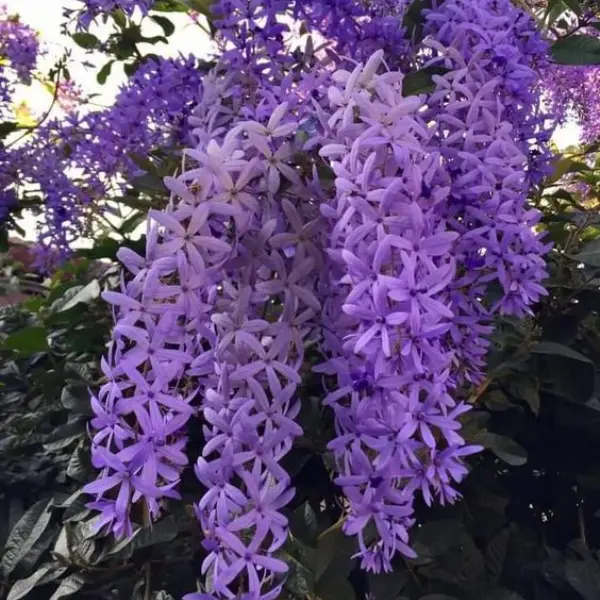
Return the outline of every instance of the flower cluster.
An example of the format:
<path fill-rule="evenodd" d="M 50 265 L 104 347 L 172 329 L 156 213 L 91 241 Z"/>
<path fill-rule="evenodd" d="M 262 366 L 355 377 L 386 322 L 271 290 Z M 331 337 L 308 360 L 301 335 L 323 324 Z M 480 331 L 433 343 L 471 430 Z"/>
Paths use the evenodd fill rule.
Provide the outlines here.
<path fill-rule="evenodd" d="M 10 106 L 15 83 L 19 82 L 26 84 L 31 83 L 31 77 L 37 63 L 38 56 L 40 51 L 38 38 L 36 32 L 28 26 L 20 22 L 18 16 L 8 14 L 6 6 L 0 4 L 0 117 L 5 117 L 4 110 Z"/>
<path fill-rule="evenodd" d="M 214 7 L 223 54 L 217 66 L 203 78 L 201 98 L 190 119 L 195 147 L 185 151 L 182 173 L 165 181 L 174 198 L 166 212 L 151 212 L 146 257 L 120 252 L 128 274 L 120 294 L 107 293 L 117 319 L 105 372 L 109 381 L 94 399 L 94 464 L 103 469 L 100 479 L 87 487 L 114 533 L 127 534 L 138 505 L 154 520 L 167 498 L 176 497 L 188 418 L 197 411 L 206 443 L 194 469 L 206 491 L 195 509 L 204 534 L 206 592 L 188 595 L 189 600 L 276 599 L 288 567 L 276 556 L 289 535 L 284 508 L 293 496 L 290 477 L 280 463 L 302 432 L 295 420 L 300 407 L 302 377 L 307 372 L 306 345 L 317 347 L 324 359 L 314 370 L 323 375 L 324 401 L 335 417 L 336 437 L 329 443 L 337 468 L 335 479 L 345 495 L 344 532 L 357 536 L 362 568 L 387 572 L 396 553 L 415 556 L 408 539 L 417 495 L 428 504 L 454 502 L 460 495 L 455 485 L 468 473 L 463 458 L 480 450 L 460 437 L 461 417 L 469 408 L 458 390 L 464 384 L 481 380 L 494 312 L 523 316 L 544 292 L 544 254 L 548 249 L 534 229 L 540 216 L 526 205 L 526 194 L 543 169 L 543 161 L 528 154 L 537 147 L 543 156 L 547 131 L 535 85 L 545 47 L 522 12 L 496 0 L 449 0 L 426 14 L 425 39 L 410 51 L 420 67 L 437 67 L 432 93 L 408 97 L 403 90 L 407 42 L 402 37 L 402 10 L 387 3 L 219 0 Z M 299 55 L 285 52 L 288 16 L 305 18 L 309 28 L 336 40 L 349 57 L 328 53 L 305 63 Z M 364 37 L 369 24 L 385 18 L 394 36 Z M 400 40 L 391 55 L 389 40 Z M 351 32 L 360 34 L 355 48 Z"/>
<path fill-rule="evenodd" d="M 425 42 L 431 52 L 430 64 L 443 68 L 447 73 L 434 77 L 436 88 L 428 100 L 428 111 L 424 118 L 434 118 L 439 124 L 434 140 L 446 165 L 449 201 L 443 210 L 450 228 L 462 235 L 453 249 L 462 266 L 452 291 L 456 308 L 455 322 L 451 332 L 462 374 L 467 380 L 477 381 L 482 375 L 489 331 L 486 323 L 494 311 L 523 317 L 545 291 L 540 284 L 547 275 L 543 258 L 549 248 L 534 230 L 540 214 L 527 208 L 527 194 L 532 182 L 540 175 L 532 171 L 532 155 L 522 146 L 541 150 L 536 159 L 547 157 L 547 131 L 535 112 L 540 103 L 539 94 L 533 94 L 535 67 L 541 42 L 531 35 L 522 36 L 529 44 L 522 49 L 521 61 L 514 51 L 520 48 L 512 34 L 522 28 L 523 18 L 500 10 L 499 5 L 485 1 L 467 8 L 462 0 L 451 0 L 427 17 L 430 36 Z M 481 299 L 491 297 L 487 290 L 497 281 L 502 293 L 485 306 Z M 508 70 L 498 69 L 498 58 L 503 51 L 510 59 L 504 57 L 501 62 L 515 65 Z M 477 11 L 479 27 L 473 26 L 472 11 Z M 510 46 L 502 43 L 507 39 L 511 41 Z"/>
<path fill-rule="evenodd" d="M 84 5 L 80 13 L 78 23 L 81 28 L 88 29 L 93 22 L 100 16 L 108 14 L 116 10 L 121 10 L 126 15 L 131 17 L 136 9 L 139 9 L 143 15 L 147 14 L 154 3 L 154 0 L 81 0 Z"/>
<path fill-rule="evenodd" d="M 465 64 L 477 63 L 477 67 L 488 76 L 497 79 L 497 95 L 501 101 L 503 118 L 512 125 L 514 138 L 520 150 L 528 159 L 527 171 L 532 182 L 537 184 L 549 171 L 549 141 L 554 123 L 542 110 L 540 73 L 549 67 L 549 43 L 543 39 L 531 17 L 508 0 L 489 0 L 473 2 L 462 0 L 452 0 L 426 13 L 424 31 L 444 46 L 456 49 Z M 443 60 L 438 60 L 436 64 L 443 65 Z"/>
<path fill-rule="evenodd" d="M 452 485 L 467 473 L 460 458 L 476 451 L 458 435 L 459 417 L 468 407 L 452 398 L 454 352 L 447 339 L 455 313 L 450 291 L 459 266 L 453 251 L 459 235 L 447 227 L 442 208 L 449 196 L 449 187 L 444 183 L 444 161 L 434 146 L 435 129 L 421 119 L 422 97 L 403 97 L 401 72 L 380 72 L 383 53 L 379 52 L 352 71 L 337 71 L 330 91 L 332 142 L 323 146 L 319 153 L 330 161 L 335 174 L 336 197 L 321 209 L 330 223 L 328 248 L 334 285 L 325 307 L 323 350 L 331 358 L 318 369 L 337 378 L 338 386 L 324 400 L 335 412 L 338 437 L 330 443 L 339 472 L 336 482 L 341 486 L 348 501 L 348 516 L 344 524 L 345 533 L 358 536 L 362 568 L 377 572 L 391 570 L 391 560 L 397 551 L 414 557 L 408 543 L 408 530 L 412 524 L 412 503 L 415 492 L 420 492 L 429 505 L 435 495 L 440 502 L 451 502 L 458 496 Z M 366 530 L 372 521 L 377 536 L 369 542 Z"/>
<path fill-rule="evenodd" d="M 213 350 L 196 360 L 203 363 L 206 384 L 201 405 L 205 421 L 204 434 L 207 441 L 195 471 L 207 491 L 196 509 L 205 537 L 204 547 L 209 551 L 201 569 L 210 574 L 210 592 L 216 598 L 231 598 L 240 580 L 245 581 L 253 598 L 276 598 L 280 590 L 281 575 L 288 567 L 273 555 L 287 540 L 287 520 L 279 510 L 293 497 L 289 476 L 279 463 L 302 430 L 294 421 L 300 407 L 296 396 L 304 361 L 304 345 L 311 334 L 321 305 L 316 294 L 317 273 L 321 256 L 313 240 L 318 234 L 318 208 L 309 202 L 298 173 L 289 164 L 291 153 L 290 136 L 298 127 L 287 115 L 288 106 L 279 105 L 265 124 L 254 121 L 241 122 L 234 130 L 240 151 L 237 160 L 224 168 L 214 161 L 209 165 L 223 186 L 222 197 L 238 206 L 235 216 L 235 251 L 223 269 L 225 275 L 212 318 L 217 338 Z M 229 133 L 225 143 L 232 144 L 233 136 Z"/>
<path fill-rule="evenodd" d="M 131 79 L 121 88 L 111 108 L 92 112 L 72 111 L 64 117 L 46 122 L 23 144 L 10 150 L 6 157 L 7 164 L 19 180 L 39 191 L 44 202 L 43 219 L 39 233 L 38 268 L 45 270 L 70 255 L 72 241 L 82 235 L 87 225 L 86 211 L 104 211 L 103 202 L 122 190 L 123 182 L 143 173 L 133 158 L 163 147 L 176 147 L 187 141 L 189 132 L 188 115 L 197 100 L 201 85 L 201 76 L 193 57 L 175 59 L 150 59 L 142 65 Z"/>
<path fill-rule="evenodd" d="M 546 71 L 544 86 L 550 111 L 564 124 L 571 116 L 575 116 L 581 125 L 582 138 L 584 142 L 590 143 L 600 138 L 600 105 L 596 91 L 600 85 L 600 69 L 596 66 L 551 65 Z"/>
<path fill-rule="evenodd" d="M 383 49 L 387 54 L 388 60 L 395 64 L 406 58 L 409 45 L 402 22 L 406 4 L 404 0 L 392 1 L 387 0 L 369 1 L 343 0 L 309 1 L 295 0 L 293 7 L 294 18 L 301 18 L 310 25 L 311 29 L 319 32 L 328 39 L 335 42 L 337 50 L 358 60 L 366 60 L 376 49 Z"/>

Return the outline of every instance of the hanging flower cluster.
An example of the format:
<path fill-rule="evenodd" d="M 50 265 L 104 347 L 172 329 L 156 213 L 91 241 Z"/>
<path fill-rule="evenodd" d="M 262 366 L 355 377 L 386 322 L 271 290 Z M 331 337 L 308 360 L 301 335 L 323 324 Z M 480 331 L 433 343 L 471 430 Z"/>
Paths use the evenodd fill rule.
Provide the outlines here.
<path fill-rule="evenodd" d="M 182 173 L 165 181 L 174 198 L 167 211 L 150 213 L 146 257 L 123 250 L 119 255 L 128 272 L 120 293 L 106 293 L 116 318 L 111 349 L 103 365 L 108 381 L 93 400 L 93 462 L 103 472 L 88 488 L 103 516 L 99 523 L 127 536 L 132 520 L 156 519 L 168 498 L 174 498 L 185 457 L 185 432 L 194 413 L 201 415 L 205 444 L 194 470 L 205 491 L 195 510 L 204 534 L 206 589 L 189 600 L 276 599 L 288 568 L 278 555 L 289 534 L 285 508 L 295 494 L 282 461 L 302 431 L 295 421 L 300 407 L 302 378 L 311 370 L 305 355 L 308 344 L 319 349 L 324 402 L 335 416 L 336 437 L 328 445 L 335 458 L 335 480 L 345 494 L 344 532 L 357 537 L 362 568 L 373 572 L 389 571 L 394 555 L 415 556 L 409 541 L 415 496 L 429 504 L 454 502 L 460 495 L 455 485 L 468 473 L 463 458 L 480 450 L 460 437 L 460 418 L 469 408 L 458 391 L 463 384 L 481 380 L 494 312 L 522 317 L 544 292 L 544 255 L 548 249 L 534 229 L 540 216 L 526 205 L 527 191 L 540 175 L 543 161 L 528 154 L 530 148 L 545 148 L 546 125 L 532 90 L 543 47 L 529 22 L 500 2 L 451 0 L 427 13 L 424 40 L 411 50 L 420 67 L 437 67 L 431 94 L 406 95 L 402 57 L 387 54 L 388 45 L 366 56 L 344 44 L 344 35 L 331 29 L 382 17 L 400 27 L 402 12 L 376 1 L 369 10 L 355 2 L 304 3 L 221 0 L 214 8 L 224 53 L 221 62 L 202 80 L 202 96 L 190 120 L 196 146 L 185 151 Z M 286 51 L 284 18 L 296 14 L 323 35 L 334 35 L 350 57 L 327 52 L 306 63 Z"/>
<path fill-rule="evenodd" d="M 6 6 L 0 4 L 0 60 L 0 110 L 0 117 L 7 117 L 3 113 L 10 105 L 15 83 L 22 83 L 27 84 L 31 83 L 31 76 L 36 66 L 40 49 L 37 35 L 35 31 L 21 22 L 17 16 L 9 14 Z"/>
<path fill-rule="evenodd" d="M 46 270 L 70 257 L 73 241 L 82 236 L 88 224 L 85 212 L 109 210 L 103 202 L 123 190 L 124 183 L 144 173 L 132 158 L 163 147 L 173 147 L 187 143 L 189 132 L 188 117 L 200 90 L 201 74 L 193 57 L 175 59 L 151 59 L 144 63 L 130 80 L 122 86 L 111 108 L 94 111 L 76 110 L 61 118 L 53 119 L 43 124 L 21 144 L 11 147 L 5 155 L 6 167 L 12 181 L 18 181 L 21 186 L 28 186 L 40 193 L 44 206 L 38 232 L 37 265 L 40 270 Z"/>

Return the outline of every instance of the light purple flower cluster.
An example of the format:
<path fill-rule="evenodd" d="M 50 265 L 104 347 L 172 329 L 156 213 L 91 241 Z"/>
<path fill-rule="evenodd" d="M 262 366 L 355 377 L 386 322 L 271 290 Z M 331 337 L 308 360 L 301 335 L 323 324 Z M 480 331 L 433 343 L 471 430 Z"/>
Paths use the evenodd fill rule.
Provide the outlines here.
<path fill-rule="evenodd" d="M 318 234 L 318 221 L 306 221 L 309 214 L 318 219 L 318 208 L 303 199 L 304 187 L 296 170 L 290 166 L 292 136 L 298 124 L 288 116 L 288 106 L 284 104 L 277 107 L 265 125 L 255 121 L 241 122 L 234 130 L 241 151 L 236 159 L 224 168 L 214 161 L 209 165 L 223 186 L 220 197 L 236 205 L 234 252 L 223 268 L 225 275 L 212 317 L 216 335 L 215 347 L 196 361 L 204 366 L 206 385 L 201 406 L 206 424 L 204 432 L 207 441 L 195 472 L 207 491 L 197 507 L 197 514 L 206 537 L 204 545 L 209 552 L 201 568 L 212 583 L 209 592 L 213 598 L 233 598 L 239 581 L 246 581 L 251 598 L 277 598 L 286 564 L 272 556 L 287 540 L 287 520 L 279 511 L 293 496 L 289 476 L 279 464 L 303 430 L 294 422 L 299 406 L 296 394 L 304 361 L 304 344 L 311 334 L 320 308 L 316 287 L 320 253 L 312 238 Z M 229 133 L 224 145 L 235 139 Z M 205 596 L 192 594 L 189 599 Z"/>
<path fill-rule="evenodd" d="M 358 60 L 366 60 L 377 49 L 385 50 L 388 60 L 395 64 L 402 60 L 406 61 L 409 42 L 406 38 L 402 20 L 407 4 L 404 0 L 378 0 L 374 2 L 367 0 L 321 0 L 310 1 L 296 0 L 293 4 L 293 14 L 295 18 L 303 19 L 312 29 L 319 32 L 328 39 L 335 42 L 337 51 Z"/>
<path fill-rule="evenodd" d="M 125 15 L 131 17 L 138 8 L 143 15 L 148 14 L 155 0 L 80 0 L 84 5 L 79 15 L 78 23 L 81 28 L 88 29 L 93 22 L 100 16 L 106 15 L 118 9 L 122 10 Z"/>
<path fill-rule="evenodd" d="M 453 250 L 463 266 L 452 288 L 455 310 L 455 321 L 451 334 L 463 375 L 468 381 L 478 381 L 482 376 L 489 330 L 486 323 L 494 312 L 523 317 L 545 291 L 540 282 L 547 277 L 543 258 L 549 249 L 534 230 L 540 215 L 527 207 L 527 194 L 532 182 L 540 176 L 531 170 L 538 157 L 545 161 L 549 151 L 545 141 L 548 133 L 541 120 L 533 131 L 528 128 L 537 121 L 536 110 L 540 103 L 539 95 L 531 92 L 536 86 L 534 66 L 538 60 L 540 42 L 523 35 L 529 44 L 522 48 L 522 68 L 498 69 L 496 57 L 501 56 L 504 47 L 512 64 L 520 64 L 514 49 L 520 47 L 512 36 L 522 19 L 501 10 L 501 6 L 485 1 L 465 8 L 463 0 L 450 0 L 441 7 L 442 13 L 429 13 L 428 18 L 429 38 L 424 42 L 433 53 L 429 63 L 447 70 L 446 74 L 434 77 L 436 88 L 428 100 L 428 110 L 424 117 L 439 122 L 434 141 L 446 165 L 446 184 L 450 190 L 444 213 L 450 228 L 462 235 Z M 491 297 L 487 290 L 497 282 L 501 291 L 494 301 L 481 301 Z M 527 148 L 539 151 L 534 162 Z M 477 21 L 471 17 L 472 11 L 478 15 Z M 514 45 L 502 44 L 508 38 Z"/>
<path fill-rule="evenodd" d="M 600 85 L 600 68 L 596 65 L 589 66 L 557 65 L 552 65 L 546 69 L 544 83 L 549 109 L 561 123 L 565 123 L 571 118 L 575 118 L 581 126 L 581 137 L 584 142 L 591 143 L 600 138 L 600 101 L 596 92 Z"/>
<path fill-rule="evenodd" d="M 338 437 L 329 445 L 335 456 L 339 474 L 336 481 L 343 489 L 349 505 L 344 532 L 358 536 L 362 568 L 376 572 L 390 570 L 394 553 L 415 556 L 408 544 L 408 531 L 412 524 L 412 500 L 418 491 L 429 505 L 434 500 L 451 503 L 458 495 L 452 484 L 467 473 L 460 458 L 479 449 L 467 445 L 457 432 L 460 428 L 458 417 L 469 408 L 452 398 L 454 352 L 447 340 L 454 315 L 451 287 L 459 267 L 453 251 L 459 235 L 448 228 L 442 210 L 450 191 L 444 180 L 444 164 L 435 144 L 435 128 L 421 118 L 424 98 L 402 96 L 402 73 L 393 71 L 380 73 L 384 53 L 378 52 L 362 67 L 334 73 L 335 85 L 329 89 L 332 142 L 322 147 L 319 154 L 329 160 L 336 176 L 336 198 L 321 209 L 330 223 L 328 250 L 333 285 L 324 309 L 324 351 L 331 358 L 318 369 L 337 378 L 338 386 L 324 400 L 335 412 Z M 367 535 L 370 522 L 375 530 Z"/>
<path fill-rule="evenodd" d="M 12 171 L 17 173 L 20 181 L 40 191 L 44 204 L 38 242 L 38 269 L 47 270 L 70 255 L 72 241 L 83 235 L 88 223 L 88 213 L 106 210 L 104 201 L 119 194 L 125 182 L 143 173 L 132 157 L 146 155 L 153 150 L 166 147 L 174 148 L 187 141 L 189 132 L 188 115 L 197 101 L 201 84 L 201 74 L 198 70 L 195 58 L 183 57 L 176 59 L 151 59 L 142 65 L 131 79 L 120 90 L 113 105 L 108 109 L 90 112 L 75 111 L 60 119 L 54 119 L 44 124 L 23 144 L 10 150 L 6 159 Z"/>
<path fill-rule="evenodd" d="M 512 125 L 514 138 L 520 150 L 528 159 L 527 170 L 532 182 L 537 183 L 550 172 L 549 158 L 550 152 L 548 143 L 554 127 L 554 118 L 542 111 L 542 88 L 540 75 L 549 65 L 549 42 L 543 38 L 531 16 L 516 6 L 509 0 L 489 0 L 474 2 L 462 0 L 441 3 L 439 7 L 426 12 L 424 32 L 445 46 L 451 46 L 458 51 L 463 62 L 468 65 L 476 62 L 478 69 L 497 80 L 497 94 L 502 104 L 502 117 Z M 439 56 L 435 64 L 443 66 L 443 58 Z"/>
<path fill-rule="evenodd" d="M 31 83 L 31 76 L 36 66 L 40 50 L 38 37 L 34 30 L 20 21 L 18 16 L 9 14 L 6 5 L 0 5 L 0 57 L 8 62 L 0 65 L 0 103 L 10 102 L 14 80 L 26 84 Z"/>
<path fill-rule="evenodd" d="M 179 454 L 159 455 L 155 439 L 182 451 L 191 398 L 202 417 L 206 444 L 194 470 L 206 491 L 195 510 L 204 534 L 206 591 L 188 596 L 189 600 L 276 599 L 287 567 L 276 555 L 286 541 L 288 524 L 283 509 L 295 493 L 281 462 L 302 430 L 294 421 L 299 409 L 298 388 L 306 365 L 305 346 L 312 343 L 323 353 L 324 401 L 335 415 L 337 437 L 329 444 L 337 465 L 336 481 L 346 496 L 344 532 L 357 536 L 363 569 L 387 572 L 396 553 L 413 556 L 408 533 L 413 523 L 413 501 L 451 503 L 460 496 L 455 486 L 468 473 L 463 458 L 481 449 L 462 439 L 460 417 L 470 408 L 457 393 L 459 385 L 481 379 L 494 311 L 522 317 L 543 291 L 545 247 L 535 229 L 539 215 L 526 207 L 526 193 L 537 175 L 532 171 L 529 148 L 545 144 L 544 118 L 536 113 L 537 95 L 519 86 L 533 87 L 541 45 L 528 23 L 499 2 L 449 0 L 427 16 L 425 41 L 413 50 L 421 66 L 442 67 L 430 95 L 404 96 L 404 74 L 395 67 L 404 59 L 379 49 L 364 62 L 354 60 L 369 44 L 345 59 L 333 55 L 299 66 L 285 52 L 283 16 L 299 8 L 287 2 L 221 1 L 214 7 L 224 52 L 221 62 L 202 81 L 202 97 L 190 120 L 197 147 L 186 151 L 182 173 L 166 182 L 175 200 L 165 213 L 152 212 L 146 258 L 122 252 L 121 257 L 130 273 L 121 293 L 106 297 L 117 306 L 113 345 L 104 370 L 110 380 L 96 399 L 94 462 L 105 472 L 88 490 L 99 494 L 96 505 L 116 533 L 127 533 L 132 508 L 140 502 L 154 519 L 164 499 L 174 496 L 182 462 Z M 368 22 L 355 3 L 330 2 L 301 7 L 311 27 L 352 27 Z M 373 16 L 401 20 L 401 11 L 387 14 L 387 3 L 375 3 Z M 317 174 L 332 172 L 331 185 Z"/>
<path fill-rule="evenodd" d="M 13 98 L 16 84 L 30 84 L 32 74 L 35 69 L 40 51 L 39 42 L 36 32 L 28 26 L 20 22 L 18 16 L 9 14 L 5 5 L 0 5 L 0 121 L 12 121 L 14 107 Z M 13 207 L 17 204 L 17 197 L 15 188 L 18 180 L 14 167 L 11 154 L 0 140 L 0 226 L 4 223 Z"/>
<path fill-rule="evenodd" d="M 127 249 L 119 251 L 119 258 L 131 275 L 129 282 L 123 281 L 121 293 L 106 292 L 103 297 L 115 307 L 115 325 L 108 360 L 103 362 L 103 369 L 108 381 L 91 401 L 96 416 L 91 424 L 94 430 L 92 449 L 93 464 L 102 470 L 100 478 L 86 487 L 86 492 L 98 496 L 92 506 L 101 511 L 98 527 L 109 526 L 116 535 L 131 535 L 132 509 L 139 504 L 149 520 L 157 519 L 165 498 L 177 498 L 176 486 L 182 469 L 188 462 L 183 450 L 186 442 L 185 427 L 189 417 L 197 411 L 191 404 L 198 390 L 188 377 L 189 370 L 197 368 L 195 359 L 207 347 L 213 347 L 216 339 L 210 326 L 221 269 L 233 250 L 223 233 L 235 212 L 234 206 L 216 198 L 221 192 L 217 178 L 207 174 L 196 191 L 185 190 L 166 212 L 153 211 L 149 214 L 146 253 L 143 257 Z M 181 190 L 182 181 L 173 179 L 169 184 L 176 190 Z"/>

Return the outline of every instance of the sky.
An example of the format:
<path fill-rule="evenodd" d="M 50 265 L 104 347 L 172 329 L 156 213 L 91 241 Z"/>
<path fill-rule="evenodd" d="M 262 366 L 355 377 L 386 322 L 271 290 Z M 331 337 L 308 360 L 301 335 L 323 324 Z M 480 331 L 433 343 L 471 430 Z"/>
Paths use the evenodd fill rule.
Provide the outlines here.
<path fill-rule="evenodd" d="M 99 94 L 93 102 L 100 105 L 110 105 L 120 85 L 125 81 L 126 77 L 122 70 L 115 68 L 105 85 L 101 86 L 96 81 L 97 70 L 104 64 L 105 58 L 101 55 L 91 55 L 75 44 L 67 37 L 61 35 L 62 11 L 63 6 L 71 7 L 82 6 L 75 0 L 0 0 L 1 4 L 6 4 L 10 13 L 19 13 L 23 22 L 27 23 L 39 32 L 46 54 L 40 62 L 40 72 L 47 72 L 67 48 L 72 51 L 72 62 L 69 66 L 72 79 L 82 87 L 85 94 Z M 160 44 L 149 46 L 150 51 L 167 56 L 174 56 L 179 53 L 195 55 L 202 58 L 208 57 L 213 47 L 207 35 L 184 14 L 172 13 L 168 16 L 175 23 L 176 31 L 168 45 Z M 21 88 L 16 98 L 18 104 L 24 101 L 34 115 L 44 115 L 51 101 L 51 96 L 41 83 L 34 82 L 31 86 Z M 555 132 L 554 141 L 560 149 L 577 143 L 579 136 L 579 127 L 574 123 L 569 123 Z M 27 239 L 35 239 L 35 219 L 28 217 L 21 223 L 25 230 Z M 162 30 L 150 22 L 144 30 L 148 36 L 162 34 Z M 105 37 L 110 28 L 105 26 L 92 31 L 98 34 L 100 38 Z M 89 61 L 96 65 L 97 69 L 82 67 L 83 61 Z"/>

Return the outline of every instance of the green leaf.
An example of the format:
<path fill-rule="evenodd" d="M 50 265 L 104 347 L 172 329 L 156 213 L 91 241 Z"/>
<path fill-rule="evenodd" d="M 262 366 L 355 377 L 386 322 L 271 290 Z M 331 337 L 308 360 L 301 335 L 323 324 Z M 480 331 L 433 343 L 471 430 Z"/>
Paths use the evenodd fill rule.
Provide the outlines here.
<path fill-rule="evenodd" d="M 598 593 L 600 589 L 600 567 L 596 561 L 590 559 L 583 561 L 571 560 L 567 560 L 565 564 L 565 576 L 570 585 L 586 600 L 598 600 Z"/>
<path fill-rule="evenodd" d="M 54 563 L 47 563 L 39 568 L 38 570 L 26 579 L 17 580 L 11 588 L 6 600 L 19 600 L 27 595 L 37 586 L 52 582 L 61 576 L 67 569 L 67 567 Z"/>
<path fill-rule="evenodd" d="M 282 552 L 280 558 L 288 564 L 289 570 L 286 578 L 285 589 L 298 598 L 305 598 L 309 597 L 314 593 L 315 585 L 314 575 L 309 569 L 293 556 L 285 552 Z"/>
<path fill-rule="evenodd" d="M 129 77 L 133 76 L 140 66 L 140 62 L 136 60 L 137 61 L 135 61 L 131 63 L 127 63 L 123 65 L 123 68 L 127 76 Z"/>
<path fill-rule="evenodd" d="M 106 550 L 106 555 L 113 559 L 125 560 L 130 558 L 134 553 L 140 549 L 162 543 L 170 542 L 174 540 L 183 524 L 179 522 L 173 513 L 166 517 L 151 527 L 140 528 L 134 531 L 131 537 L 120 540 L 116 540 L 114 544 Z"/>
<path fill-rule="evenodd" d="M 115 61 L 114 60 L 110 60 L 101 68 L 96 77 L 97 81 L 100 85 L 104 85 L 109 77 L 112 70 L 112 67 Z"/>
<path fill-rule="evenodd" d="M 424 20 L 422 14 L 423 10 L 431 8 L 431 0 L 413 0 L 413 1 L 404 13 L 403 26 L 405 30 L 405 37 L 414 42 L 420 41 L 423 33 L 423 24 Z"/>
<path fill-rule="evenodd" d="M 377 600 L 397 600 L 400 593 L 405 587 L 411 576 L 409 570 L 396 565 L 391 573 L 368 574 L 369 590 L 373 597 Z"/>
<path fill-rule="evenodd" d="M 88 478 L 88 470 L 90 466 L 90 462 L 88 456 L 88 452 L 85 448 L 84 442 L 80 442 L 74 451 L 69 461 L 67 468 L 67 475 L 73 479 L 81 483 L 86 482 Z"/>
<path fill-rule="evenodd" d="M 184 4 L 182 0 L 157 0 L 152 7 L 154 11 L 165 12 L 188 12 L 188 7 Z"/>
<path fill-rule="evenodd" d="M 161 27 L 164 33 L 167 37 L 171 36 L 175 31 L 175 27 L 171 20 L 166 17 L 157 15 L 152 15 L 151 18 L 154 21 Z"/>
<path fill-rule="evenodd" d="M 600 39 L 591 36 L 583 35 L 573 35 L 556 41 L 552 46 L 551 52 L 554 59 L 558 64 L 577 65 L 593 65 L 600 64 Z"/>
<path fill-rule="evenodd" d="M 431 66 L 412 73 L 407 74 L 402 81 L 402 90 L 403 96 L 416 95 L 433 91 L 435 88 L 435 84 L 433 80 L 433 75 L 441 75 L 447 72 L 447 69 L 441 68 L 442 67 Z"/>
<path fill-rule="evenodd" d="M 465 532 L 464 524 L 455 519 L 442 519 L 438 520 L 431 520 L 415 530 L 413 539 L 422 549 L 422 554 L 431 557 L 437 557 L 445 554 L 451 550 L 459 541 Z"/>
<path fill-rule="evenodd" d="M 420 598 L 420 600 L 458 600 L 456 597 L 447 595 L 445 594 L 430 594 Z"/>
<path fill-rule="evenodd" d="M 536 354 L 544 354 L 564 357 L 586 363 L 593 363 L 589 358 L 568 346 L 554 342 L 545 341 L 537 344 L 531 348 L 530 352 Z"/>
<path fill-rule="evenodd" d="M 1 561 L 2 571 L 6 577 L 9 575 L 26 555 L 43 534 L 50 522 L 51 514 L 48 510 L 52 503 L 52 500 L 42 499 L 32 506 L 19 520 L 11 532 L 6 543 L 6 549 Z"/>
<path fill-rule="evenodd" d="M 100 240 L 90 249 L 84 249 L 76 251 L 76 256 L 84 257 L 90 259 L 95 260 L 103 258 L 115 259 L 117 251 L 118 251 L 121 245 L 118 241 L 112 238 L 107 237 Z"/>
<path fill-rule="evenodd" d="M 515 405 L 509 400 L 505 393 L 498 389 L 494 389 L 484 395 L 483 400 L 484 405 L 491 411 L 502 411 L 514 409 Z"/>
<path fill-rule="evenodd" d="M 539 415 L 540 402 L 538 381 L 527 375 L 519 375 L 521 374 L 509 378 L 507 384 L 509 390 L 511 394 L 515 399 L 520 400 L 528 404 L 531 410 L 535 415 Z"/>
<path fill-rule="evenodd" d="M 600 268 L 600 237 L 590 242 L 583 247 L 580 252 L 574 255 L 569 255 L 569 258 L 593 267 L 597 267 Z"/>
<path fill-rule="evenodd" d="M 355 545 L 342 531 L 343 519 L 331 526 L 317 537 L 317 567 L 315 573 L 316 580 L 318 581 L 339 553 L 350 556 Z"/>
<path fill-rule="evenodd" d="M 100 296 L 101 290 L 98 280 L 94 279 L 94 280 L 82 288 L 63 305 L 59 308 L 59 312 L 67 311 L 80 303 L 88 303 Z"/>
<path fill-rule="evenodd" d="M 211 7 L 213 3 L 213 0 L 184 0 L 185 4 L 190 8 L 195 11 L 205 16 L 210 20 L 212 16 Z"/>
<path fill-rule="evenodd" d="M 544 15 L 544 21 L 548 27 L 552 26 L 555 21 L 566 11 L 567 7 L 563 0 L 548 0 L 547 6 Z"/>
<path fill-rule="evenodd" d="M 82 574 L 78 573 L 73 573 L 61 581 L 59 586 L 49 600 L 60 600 L 71 596 L 80 590 L 86 582 Z"/>
<path fill-rule="evenodd" d="M 483 446 L 490 450 L 499 458 L 508 464 L 515 466 L 521 466 L 527 463 L 527 452 L 516 442 L 510 438 L 491 432 L 483 432 L 478 440 Z"/>
<path fill-rule="evenodd" d="M 71 35 L 74 42 L 79 46 L 85 49 L 94 49 L 100 45 L 100 40 L 94 35 L 90 33 L 86 32 L 77 32 Z"/>
<path fill-rule="evenodd" d="M 48 349 L 48 331 L 43 327 L 29 327 L 17 331 L 7 337 L 2 344 L 1 348 L 5 350 L 12 350 L 24 356 L 27 356 L 37 352 L 42 352 Z"/>
<path fill-rule="evenodd" d="M 500 588 L 496 588 L 485 593 L 481 600 L 523 600 L 522 596 L 511 590 Z"/>
<path fill-rule="evenodd" d="M 75 413 L 83 415 L 91 415 L 92 413 L 90 402 L 90 396 L 87 386 L 70 384 L 64 387 L 61 394 L 61 404 L 68 410 Z"/>
<path fill-rule="evenodd" d="M 508 549 L 510 537 L 510 528 L 504 528 L 491 540 L 485 550 L 486 569 L 492 581 L 497 584 L 500 580 L 503 571 Z"/>
<path fill-rule="evenodd" d="M 123 10 L 121 9 L 116 9 L 111 13 L 114 20 L 117 25 L 122 29 L 124 29 L 127 25 L 127 19 L 125 14 Z"/>
<path fill-rule="evenodd" d="M 14 122 L 7 121 L 0 123 L 0 140 L 6 137 L 15 131 L 19 129 L 19 125 Z"/>

